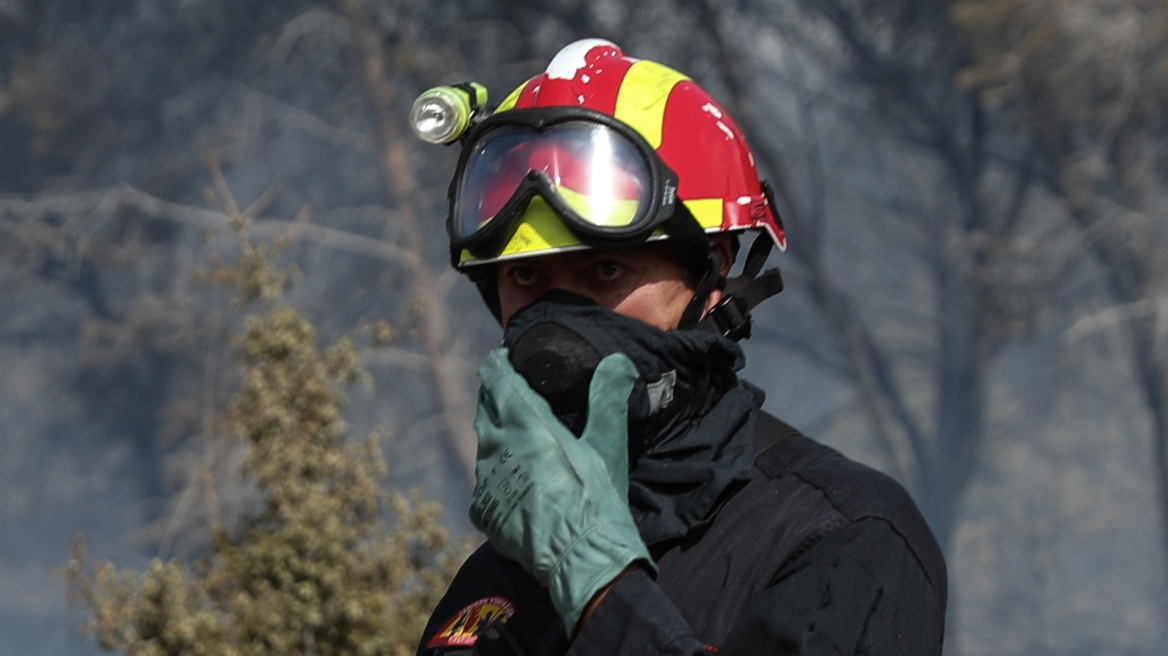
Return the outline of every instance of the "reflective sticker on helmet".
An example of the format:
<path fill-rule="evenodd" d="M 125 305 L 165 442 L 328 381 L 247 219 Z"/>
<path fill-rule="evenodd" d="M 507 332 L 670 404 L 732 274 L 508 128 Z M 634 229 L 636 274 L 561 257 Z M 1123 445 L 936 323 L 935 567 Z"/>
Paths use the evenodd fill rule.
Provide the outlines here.
<path fill-rule="evenodd" d="M 668 67 L 650 61 L 642 60 L 633 64 L 627 72 L 621 84 L 614 115 L 619 120 L 629 125 L 643 136 L 652 148 L 656 149 L 661 145 L 666 106 L 670 92 L 675 85 L 690 78 Z"/>
<path fill-rule="evenodd" d="M 559 218 L 555 212 L 542 198 L 537 197 L 532 199 L 527 210 L 520 218 L 514 234 L 499 256 L 505 256 L 516 253 L 531 253 L 553 249 L 580 243 Z"/>
<path fill-rule="evenodd" d="M 499 596 L 492 596 L 475 601 L 458 612 L 445 624 L 441 627 L 427 643 L 428 648 L 457 646 L 466 647 L 473 645 L 480 630 L 496 620 L 506 621 L 515 613 L 515 607 L 509 599 Z"/>

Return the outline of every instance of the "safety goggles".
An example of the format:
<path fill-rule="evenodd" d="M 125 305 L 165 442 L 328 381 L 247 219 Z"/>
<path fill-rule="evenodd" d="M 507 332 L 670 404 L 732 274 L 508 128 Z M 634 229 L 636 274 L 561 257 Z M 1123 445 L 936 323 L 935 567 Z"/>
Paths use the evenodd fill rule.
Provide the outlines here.
<path fill-rule="evenodd" d="M 454 254 L 466 250 L 480 260 L 497 257 L 515 232 L 517 221 L 536 197 L 542 198 L 579 242 L 596 247 L 619 247 L 640 244 L 672 217 L 677 203 L 677 177 L 663 163 L 644 138 L 628 126 L 608 116 L 590 110 L 564 107 L 503 111 L 484 120 L 467 135 L 451 187 L 448 229 Z"/>

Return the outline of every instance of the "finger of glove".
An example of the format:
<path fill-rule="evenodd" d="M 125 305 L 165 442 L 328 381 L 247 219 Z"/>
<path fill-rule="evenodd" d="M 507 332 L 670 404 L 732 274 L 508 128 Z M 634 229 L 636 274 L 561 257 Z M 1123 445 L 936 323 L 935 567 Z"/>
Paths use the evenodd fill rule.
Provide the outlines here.
<path fill-rule="evenodd" d="M 546 403 L 511 366 L 506 348 L 491 351 L 480 367 L 479 374 L 481 382 L 478 409 L 474 424 L 478 439 L 475 469 L 476 482 L 469 511 L 471 523 L 491 537 L 498 538 L 507 533 L 513 538 L 499 543 L 500 551 L 524 563 L 530 561 L 521 553 L 507 547 L 527 542 L 526 530 L 512 518 L 530 487 L 530 475 L 539 470 L 540 457 L 556 452 L 554 430 L 569 431 L 557 422 Z"/>
<path fill-rule="evenodd" d="M 590 446 L 601 458 L 613 484 L 623 497 L 627 496 L 628 480 L 628 399 L 639 376 L 637 369 L 630 359 L 623 354 L 618 353 L 607 356 L 598 364 L 590 384 L 588 421 L 580 440 Z"/>

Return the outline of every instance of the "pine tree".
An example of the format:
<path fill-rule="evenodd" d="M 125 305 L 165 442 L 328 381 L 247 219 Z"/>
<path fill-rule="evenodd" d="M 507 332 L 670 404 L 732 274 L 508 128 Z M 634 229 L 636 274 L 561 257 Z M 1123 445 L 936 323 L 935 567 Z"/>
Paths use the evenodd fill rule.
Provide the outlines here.
<path fill-rule="evenodd" d="M 246 320 L 240 346 L 243 363 L 242 384 L 225 419 L 226 433 L 243 440 L 246 451 L 243 470 L 262 494 L 263 508 L 234 530 L 213 526 L 207 552 L 191 562 L 156 559 L 143 572 L 119 571 L 109 561 L 87 572 L 83 539 L 79 539 L 67 571 L 73 590 L 93 611 L 86 628 L 104 649 L 134 656 L 363 655 L 412 653 L 424 623 L 453 570 L 458 554 L 436 521 L 437 506 L 381 487 L 385 466 L 375 435 L 363 440 L 347 439 L 342 418 L 346 387 L 360 378 L 359 353 L 349 339 L 321 349 L 313 326 L 292 306 L 276 304 Z M 270 252 L 244 246 L 244 257 L 222 275 L 248 298 L 267 300 L 281 296 L 288 278 L 268 266 Z"/>

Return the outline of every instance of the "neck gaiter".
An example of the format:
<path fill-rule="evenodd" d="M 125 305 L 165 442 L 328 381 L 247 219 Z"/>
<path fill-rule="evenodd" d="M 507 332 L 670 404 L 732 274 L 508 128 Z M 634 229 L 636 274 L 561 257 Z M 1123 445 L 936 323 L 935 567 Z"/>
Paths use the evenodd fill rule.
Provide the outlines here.
<path fill-rule="evenodd" d="M 747 476 L 753 457 L 753 414 L 762 399 L 736 377 L 744 361 L 738 344 L 705 329 L 663 331 L 600 306 L 586 298 L 556 289 L 512 315 L 502 338 L 514 367 L 549 404 L 558 418 L 577 436 L 583 432 L 587 416 L 588 388 L 596 365 L 606 356 L 620 351 L 632 360 L 640 375 L 629 400 L 630 506 L 646 543 L 677 537 L 702 520 L 727 486 Z"/>

